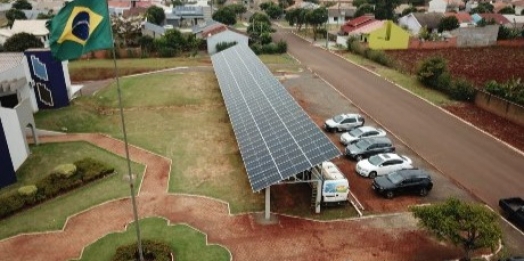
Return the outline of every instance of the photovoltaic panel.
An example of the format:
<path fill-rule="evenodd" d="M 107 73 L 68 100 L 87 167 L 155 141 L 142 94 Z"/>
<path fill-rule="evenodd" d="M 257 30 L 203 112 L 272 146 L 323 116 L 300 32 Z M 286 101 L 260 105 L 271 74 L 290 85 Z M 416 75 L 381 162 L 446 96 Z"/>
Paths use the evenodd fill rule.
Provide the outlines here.
<path fill-rule="evenodd" d="M 212 62 L 232 125 L 253 192 L 258 191 L 284 180 L 323 162 L 342 155 L 337 148 L 310 118 L 282 85 L 252 51 L 249 47 L 238 44 L 212 56 Z"/>

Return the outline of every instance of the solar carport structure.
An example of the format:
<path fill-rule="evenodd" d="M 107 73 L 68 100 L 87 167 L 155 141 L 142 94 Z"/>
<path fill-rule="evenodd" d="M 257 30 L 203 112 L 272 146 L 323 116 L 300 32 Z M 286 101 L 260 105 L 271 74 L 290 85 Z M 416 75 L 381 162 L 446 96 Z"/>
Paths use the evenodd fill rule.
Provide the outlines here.
<path fill-rule="evenodd" d="M 252 51 L 249 47 L 242 45 L 237 45 L 215 54 L 211 57 L 214 69 L 225 103 L 252 189 L 257 192 L 265 188 L 266 196 L 266 210 L 265 217 L 269 220 L 269 187 L 328 160 L 341 155 L 337 148 L 309 117 L 284 87 L 272 74 Z"/>

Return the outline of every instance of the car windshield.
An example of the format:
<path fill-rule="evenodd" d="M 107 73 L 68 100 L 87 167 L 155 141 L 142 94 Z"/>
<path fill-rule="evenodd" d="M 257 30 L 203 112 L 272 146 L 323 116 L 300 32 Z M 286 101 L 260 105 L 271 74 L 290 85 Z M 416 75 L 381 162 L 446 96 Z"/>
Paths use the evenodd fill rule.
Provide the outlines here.
<path fill-rule="evenodd" d="M 396 172 L 392 172 L 394 173 L 391 173 L 387 175 L 387 179 L 393 183 L 393 184 L 397 184 L 401 182 L 403 179 L 401 175 Z"/>
<path fill-rule="evenodd" d="M 354 137 L 358 137 L 364 132 L 359 128 L 355 128 L 357 129 L 354 129 L 350 131 L 349 132 L 350 136 Z"/>
<path fill-rule="evenodd" d="M 369 157 L 368 162 L 369 160 L 369 163 L 375 166 L 376 166 L 380 165 L 383 161 L 382 157 L 378 156 L 379 155 L 376 155 Z"/>
<path fill-rule="evenodd" d="M 362 139 L 355 143 L 355 146 L 359 148 L 360 149 L 366 149 L 370 144 L 370 142 L 366 139 Z"/>
<path fill-rule="evenodd" d="M 333 118 L 333 119 L 336 123 L 340 123 L 344 118 L 343 115 L 338 115 Z"/>

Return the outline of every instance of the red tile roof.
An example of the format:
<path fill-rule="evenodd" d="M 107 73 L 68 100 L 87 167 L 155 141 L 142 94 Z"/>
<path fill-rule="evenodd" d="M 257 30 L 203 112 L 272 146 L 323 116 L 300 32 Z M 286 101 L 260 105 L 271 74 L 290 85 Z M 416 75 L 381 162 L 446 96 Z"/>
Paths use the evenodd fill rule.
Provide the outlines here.
<path fill-rule="evenodd" d="M 210 26 L 203 31 L 202 32 L 201 34 L 204 39 L 209 37 L 211 36 L 227 30 L 227 26 L 223 24 L 216 24 Z"/>
<path fill-rule="evenodd" d="M 505 17 L 501 14 L 489 13 L 481 13 L 483 14 L 479 14 L 483 19 L 487 21 L 494 20 L 497 24 L 501 25 L 510 23 L 510 21 Z"/>
<path fill-rule="evenodd" d="M 343 25 L 340 28 L 342 32 L 348 33 L 358 28 L 377 20 L 372 16 L 361 16 L 354 19 L 352 19 L 347 22 Z"/>
<path fill-rule="evenodd" d="M 473 22 L 473 19 L 469 13 L 464 12 L 460 12 L 458 13 L 446 13 L 445 15 L 449 17 L 450 16 L 454 16 L 458 19 L 459 23 L 466 23 Z"/>

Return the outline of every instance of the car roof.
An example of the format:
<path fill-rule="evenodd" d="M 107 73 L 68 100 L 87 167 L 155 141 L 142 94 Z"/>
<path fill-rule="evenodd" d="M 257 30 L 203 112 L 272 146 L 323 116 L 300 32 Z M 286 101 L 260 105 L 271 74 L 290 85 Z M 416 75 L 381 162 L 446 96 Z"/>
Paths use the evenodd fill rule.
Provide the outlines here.
<path fill-rule="evenodd" d="M 383 160 L 396 159 L 404 160 L 404 158 L 403 158 L 399 155 L 395 153 L 380 153 L 382 154 L 377 154 L 377 156 L 381 157 Z"/>
<path fill-rule="evenodd" d="M 343 114 L 339 114 L 346 118 L 355 117 L 361 117 L 361 115 L 356 113 L 347 113 Z"/>
<path fill-rule="evenodd" d="M 411 178 L 427 178 L 431 179 L 431 177 L 428 172 L 422 169 L 415 168 L 413 169 L 405 169 L 396 171 L 396 173 L 400 174 L 404 179 Z"/>
<path fill-rule="evenodd" d="M 371 143 L 373 144 L 378 143 L 387 143 L 392 144 L 391 140 L 389 138 L 385 137 L 376 137 L 367 139 Z"/>
<path fill-rule="evenodd" d="M 367 132 L 375 130 L 377 130 L 377 128 L 370 126 L 362 126 L 357 128 L 363 132 Z"/>

